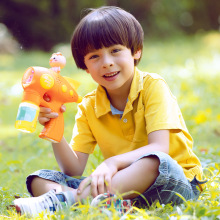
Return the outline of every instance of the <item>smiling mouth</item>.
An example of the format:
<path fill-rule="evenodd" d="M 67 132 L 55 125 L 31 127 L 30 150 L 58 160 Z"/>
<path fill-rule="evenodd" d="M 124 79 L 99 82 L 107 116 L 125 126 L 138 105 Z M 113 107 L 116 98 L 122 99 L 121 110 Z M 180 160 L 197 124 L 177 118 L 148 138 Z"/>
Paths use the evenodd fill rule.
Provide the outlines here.
<path fill-rule="evenodd" d="M 112 72 L 108 74 L 105 74 L 104 76 L 105 78 L 109 78 L 114 76 L 118 74 L 119 74 L 120 71 L 116 71 L 118 72 Z"/>

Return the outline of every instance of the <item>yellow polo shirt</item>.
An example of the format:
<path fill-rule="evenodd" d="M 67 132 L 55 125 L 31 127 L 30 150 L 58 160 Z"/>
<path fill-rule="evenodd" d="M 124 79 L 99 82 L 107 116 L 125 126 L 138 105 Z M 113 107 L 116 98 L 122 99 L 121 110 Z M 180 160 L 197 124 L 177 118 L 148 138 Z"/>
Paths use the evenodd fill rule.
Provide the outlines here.
<path fill-rule="evenodd" d="M 135 72 L 127 102 L 123 115 L 120 120 L 120 115 L 112 115 L 110 106 L 110 102 L 103 87 L 99 85 L 97 89 L 86 95 L 78 106 L 78 112 L 76 116 L 76 122 L 73 131 L 73 135 L 70 144 L 74 150 L 90 154 L 92 154 L 97 143 L 105 159 L 115 155 L 122 154 L 139 148 L 148 144 L 148 134 L 157 130 L 170 129 L 170 140 L 169 155 L 181 165 L 187 178 L 191 180 L 196 176 L 198 180 L 202 180 L 202 170 L 200 162 L 196 155 L 192 152 L 193 141 L 187 129 L 176 99 L 171 92 L 163 78 L 156 74 L 152 73 L 145 73 L 135 68 Z"/>

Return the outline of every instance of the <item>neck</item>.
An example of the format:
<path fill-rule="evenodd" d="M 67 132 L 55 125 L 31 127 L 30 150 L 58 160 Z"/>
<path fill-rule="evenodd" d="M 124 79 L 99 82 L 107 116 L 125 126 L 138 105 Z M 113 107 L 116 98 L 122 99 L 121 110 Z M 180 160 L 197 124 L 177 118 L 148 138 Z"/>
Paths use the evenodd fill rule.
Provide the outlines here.
<path fill-rule="evenodd" d="M 117 109 L 121 111 L 124 111 L 124 109 L 126 105 L 129 93 L 130 93 L 131 82 L 126 86 L 126 90 L 125 88 L 121 89 L 120 89 L 117 91 L 113 90 L 115 91 L 106 91 L 107 93 L 107 95 L 112 105 Z"/>
<path fill-rule="evenodd" d="M 112 105 L 117 109 L 123 112 L 126 105 L 129 93 L 130 93 L 131 83 L 132 85 L 133 77 L 135 75 L 131 75 L 133 76 L 123 84 L 120 88 L 112 90 L 106 90 L 107 95 Z"/>
<path fill-rule="evenodd" d="M 117 109 L 121 111 L 124 111 L 124 109 L 126 105 L 128 96 L 121 97 L 123 96 L 121 95 L 114 95 L 116 96 L 112 95 L 110 96 L 108 95 L 110 101 L 113 106 Z"/>

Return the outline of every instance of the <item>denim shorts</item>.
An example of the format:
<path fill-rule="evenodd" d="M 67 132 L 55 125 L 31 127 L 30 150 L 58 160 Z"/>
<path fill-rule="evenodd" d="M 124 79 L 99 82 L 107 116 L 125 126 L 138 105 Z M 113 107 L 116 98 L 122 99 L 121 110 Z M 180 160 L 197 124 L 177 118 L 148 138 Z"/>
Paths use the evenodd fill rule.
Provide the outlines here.
<path fill-rule="evenodd" d="M 138 160 L 150 156 L 157 156 L 160 162 L 159 169 L 159 174 L 157 178 L 153 184 L 143 193 L 134 199 L 133 198 L 133 203 L 138 207 L 148 207 L 157 200 L 162 204 L 166 204 L 170 203 L 174 205 L 175 204 L 179 204 L 183 202 L 183 198 L 186 200 L 197 200 L 200 194 L 200 189 L 199 184 L 203 184 L 205 182 L 201 182 L 194 178 L 191 182 L 186 178 L 182 168 L 177 162 L 168 155 L 162 152 L 151 152 L 153 153 L 146 154 L 140 157 Z M 45 179 L 50 180 L 63 185 L 76 189 L 85 177 L 75 178 L 68 176 L 63 173 L 58 171 L 48 170 L 38 170 L 32 174 L 27 177 L 26 183 L 28 191 L 32 195 L 31 189 L 30 185 L 33 178 L 37 176 Z"/>

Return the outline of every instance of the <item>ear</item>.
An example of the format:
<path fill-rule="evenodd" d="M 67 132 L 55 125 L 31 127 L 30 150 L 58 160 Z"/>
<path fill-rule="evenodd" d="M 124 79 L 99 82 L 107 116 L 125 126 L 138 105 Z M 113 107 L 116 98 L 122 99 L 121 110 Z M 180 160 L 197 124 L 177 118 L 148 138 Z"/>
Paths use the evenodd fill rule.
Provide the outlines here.
<path fill-rule="evenodd" d="M 140 59 L 142 52 L 142 50 L 137 50 L 139 51 L 136 51 L 134 55 L 134 59 L 136 60 Z"/>
<path fill-rule="evenodd" d="M 84 70 L 89 74 L 90 73 L 88 69 Z"/>

